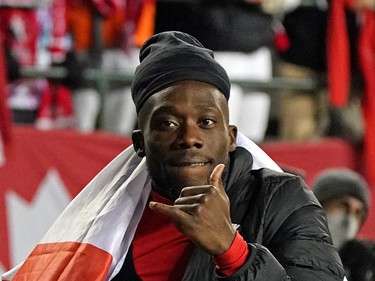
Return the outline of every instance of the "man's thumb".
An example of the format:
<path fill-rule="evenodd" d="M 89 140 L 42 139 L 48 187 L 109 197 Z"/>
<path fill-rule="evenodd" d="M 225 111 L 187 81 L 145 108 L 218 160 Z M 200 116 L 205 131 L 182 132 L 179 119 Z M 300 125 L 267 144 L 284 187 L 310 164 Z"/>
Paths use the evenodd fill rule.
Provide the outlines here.
<path fill-rule="evenodd" d="M 209 179 L 210 184 L 216 187 L 219 187 L 219 189 L 222 185 L 221 179 L 223 171 L 224 171 L 225 165 L 223 164 L 218 164 L 214 169 L 211 174 L 210 177 L 210 181 Z"/>

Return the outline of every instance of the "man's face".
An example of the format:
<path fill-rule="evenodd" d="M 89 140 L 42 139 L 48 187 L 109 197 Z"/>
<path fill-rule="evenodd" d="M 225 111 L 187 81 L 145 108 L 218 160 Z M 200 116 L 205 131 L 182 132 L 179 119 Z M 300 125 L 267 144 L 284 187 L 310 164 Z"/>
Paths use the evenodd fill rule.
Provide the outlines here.
<path fill-rule="evenodd" d="M 331 200 L 322 204 L 327 214 L 327 219 L 329 228 L 331 233 L 334 246 L 339 249 L 345 242 L 355 237 L 365 219 L 366 213 L 364 204 L 358 199 L 354 197 L 350 196 L 343 196 Z"/>
<path fill-rule="evenodd" d="M 139 113 L 139 121 L 140 131 L 138 137 L 132 137 L 136 148 L 142 148 L 146 156 L 147 165 L 154 184 L 154 188 L 162 195 L 173 200 L 179 196 L 181 189 L 187 186 L 207 185 L 210 174 L 215 166 L 220 163 L 227 164 L 229 151 L 235 150 L 236 127 L 228 125 L 228 107 L 225 97 L 216 87 L 206 83 L 195 81 L 182 81 L 155 94 L 147 100 Z"/>
<path fill-rule="evenodd" d="M 326 212 L 329 213 L 343 213 L 347 215 L 351 215 L 357 219 L 358 225 L 362 225 L 365 219 L 366 215 L 365 206 L 363 202 L 355 197 L 351 196 L 347 195 L 349 196 L 344 196 L 336 198 L 324 203 L 323 206 Z"/>

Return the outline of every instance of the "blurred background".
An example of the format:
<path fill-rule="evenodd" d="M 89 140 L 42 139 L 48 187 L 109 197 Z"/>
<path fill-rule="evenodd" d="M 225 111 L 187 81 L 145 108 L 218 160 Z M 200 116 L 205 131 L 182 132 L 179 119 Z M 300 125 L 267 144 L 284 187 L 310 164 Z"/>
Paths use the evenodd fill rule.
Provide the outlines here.
<path fill-rule="evenodd" d="M 368 185 L 368 216 L 355 237 L 373 243 L 375 239 L 375 210 L 371 207 L 375 194 L 375 0 L 332 1 L 322 0 L 0 0 L 0 267 L 0 274 L 22 262 L 52 223 L 71 200 L 94 176 L 120 152 L 131 144 L 131 131 L 137 127 L 135 110 L 130 95 L 130 87 L 141 45 L 152 34 L 168 30 L 180 30 L 195 36 L 204 46 L 213 50 L 216 58 L 226 69 L 232 82 L 230 103 L 230 122 L 262 148 L 286 171 L 301 176 L 311 188 L 320 173 L 333 168 L 345 168 L 362 176 Z"/>

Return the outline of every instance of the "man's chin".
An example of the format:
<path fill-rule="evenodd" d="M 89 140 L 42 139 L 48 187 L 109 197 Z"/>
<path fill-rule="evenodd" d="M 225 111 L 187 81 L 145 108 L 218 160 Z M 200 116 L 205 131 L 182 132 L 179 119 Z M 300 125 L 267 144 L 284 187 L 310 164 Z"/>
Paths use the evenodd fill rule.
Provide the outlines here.
<path fill-rule="evenodd" d="M 182 182 L 176 182 L 174 186 L 170 186 L 171 194 L 177 195 L 176 200 L 180 195 L 181 191 L 183 188 L 188 187 L 201 186 L 208 185 L 208 179 L 204 180 L 200 179 L 189 179 Z"/>
<path fill-rule="evenodd" d="M 180 196 L 181 190 L 182 189 L 177 189 L 170 186 L 164 186 L 160 188 L 160 185 L 156 186 L 155 184 L 154 189 L 160 196 L 161 196 L 172 201 L 174 201 Z"/>
<path fill-rule="evenodd" d="M 170 169 L 164 173 L 163 177 L 160 177 L 160 174 L 156 174 L 150 170 L 151 176 L 153 180 L 155 186 L 155 190 L 161 195 L 169 199 L 173 200 L 177 199 L 180 195 L 182 189 L 186 187 L 198 186 L 207 185 L 209 182 L 209 176 L 211 172 L 208 167 L 195 169 L 193 168 Z"/>
<path fill-rule="evenodd" d="M 191 179 L 187 179 L 189 180 L 181 181 L 170 181 L 169 180 L 168 185 L 163 184 L 157 186 L 159 187 L 155 187 L 156 192 L 157 192 L 162 196 L 173 201 L 180 197 L 181 191 L 182 189 L 186 187 L 199 186 L 207 185 L 208 184 L 208 180 L 204 181 L 201 179 L 195 179 L 197 180 Z"/>

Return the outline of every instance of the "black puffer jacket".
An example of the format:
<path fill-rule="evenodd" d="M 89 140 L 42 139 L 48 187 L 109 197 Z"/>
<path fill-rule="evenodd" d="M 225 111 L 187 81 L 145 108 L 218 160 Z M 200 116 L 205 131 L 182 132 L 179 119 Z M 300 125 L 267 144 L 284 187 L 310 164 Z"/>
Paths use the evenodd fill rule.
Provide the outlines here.
<path fill-rule="evenodd" d="M 249 244 L 251 254 L 246 262 L 232 277 L 220 277 L 214 270 L 214 265 L 211 258 L 199 249 L 194 252 L 184 276 L 183 280 L 260 280 L 269 281 L 276 280 L 315 281 L 320 280 L 324 281 L 343 280 L 344 272 L 340 259 L 336 250 L 332 245 L 324 213 L 316 198 L 300 177 L 267 169 L 254 170 L 247 172 L 252 162 L 251 155 L 242 148 L 237 148 L 235 154 L 231 156 L 231 166 L 229 174 L 226 179 L 227 192 L 231 202 L 231 209 L 232 223 L 240 225 L 239 230 L 241 234 Z"/>
<path fill-rule="evenodd" d="M 231 156 L 231 162 L 229 171 L 223 178 L 231 204 L 231 215 L 233 224 L 239 225 L 239 231 L 248 243 L 250 250 L 250 256 L 242 267 L 233 275 L 229 277 L 219 276 L 215 270 L 215 265 L 209 255 L 196 247 L 191 257 L 182 280 L 187 281 L 222 280 L 233 280 L 282 281 L 286 280 L 305 281 L 338 281 L 344 279 L 344 271 L 340 259 L 336 250 L 332 245 L 324 213 L 316 198 L 300 177 L 267 169 L 251 170 L 252 157 L 244 148 L 237 148 Z M 135 272 L 131 261 L 131 257 L 127 257 L 122 272 L 124 272 L 124 268 L 131 268 Z M 128 280 L 137 280 L 133 278 Z"/>

